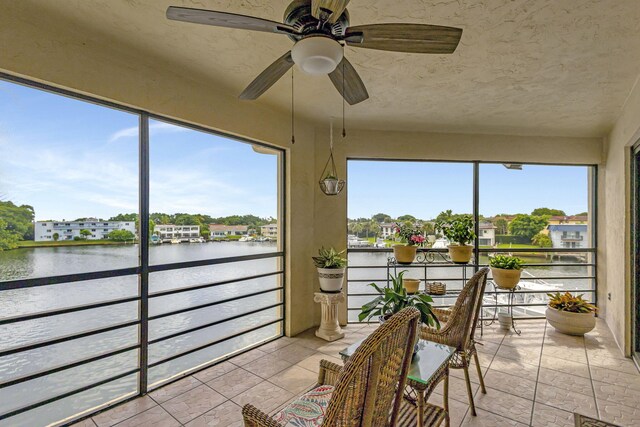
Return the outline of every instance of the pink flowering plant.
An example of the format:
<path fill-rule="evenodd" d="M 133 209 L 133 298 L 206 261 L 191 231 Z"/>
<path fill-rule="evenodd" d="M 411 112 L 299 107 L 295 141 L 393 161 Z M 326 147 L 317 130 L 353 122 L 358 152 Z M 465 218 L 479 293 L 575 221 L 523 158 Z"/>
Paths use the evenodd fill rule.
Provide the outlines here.
<path fill-rule="evenodd" d="M 426 241 L 425 237 L 420 229 L 411 224 L 406 224 L 402 225 L 398 223 L 395 224 L 396 233 L 406 245 L 411 246 L 422 246 Z"/>

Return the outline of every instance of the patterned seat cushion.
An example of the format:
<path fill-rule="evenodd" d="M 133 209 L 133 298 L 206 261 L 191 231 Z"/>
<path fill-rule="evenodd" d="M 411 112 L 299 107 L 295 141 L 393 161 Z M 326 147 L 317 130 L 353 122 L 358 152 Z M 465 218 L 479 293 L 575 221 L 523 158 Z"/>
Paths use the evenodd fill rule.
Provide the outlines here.
<path fill-rule="evenodd" d="M 303 395 L 294 401 L 282 410 L 273 416 L 274 420 L 287 427 L 321 427 L 334 387 L 330 385 L 322 385 L 316 387 Z"/>

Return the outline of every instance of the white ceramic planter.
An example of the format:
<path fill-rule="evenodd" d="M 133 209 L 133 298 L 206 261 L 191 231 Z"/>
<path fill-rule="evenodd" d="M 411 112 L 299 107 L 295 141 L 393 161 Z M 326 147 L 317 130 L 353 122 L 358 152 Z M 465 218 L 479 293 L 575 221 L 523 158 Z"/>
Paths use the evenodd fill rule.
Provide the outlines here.
<path fill-rule="evenodd" d="M 594 313 L 574 313 L 565 311 L 561 311 L 547 306 L 546 315 L 547 321 L 559 332 L 570 335 L 576 335 L 580 336 L 593 330 L 596 324 L 596 319 Z"/>
<path fill-rule="evenodd" d="M 327 268 L 317 268 L 320 285 L 322 292 L 333 293 L 337 293 L 341 292 L 343 284 L 346 268 L 331 269 Z"/>

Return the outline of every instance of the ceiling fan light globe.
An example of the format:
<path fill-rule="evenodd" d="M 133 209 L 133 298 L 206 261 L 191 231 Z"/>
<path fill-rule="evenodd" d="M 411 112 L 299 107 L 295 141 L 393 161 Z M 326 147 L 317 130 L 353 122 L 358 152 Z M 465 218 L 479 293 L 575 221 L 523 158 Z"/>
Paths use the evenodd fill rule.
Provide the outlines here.
<path fill-rule="evenodd" d="M 293 47 L 291 52 L 293 60 L 301 70 L 309 74 L 316 75 L 328 74 L 334 71 L 342 59 L 344 54 L 342 45 L 332 38 L 324 36 L 311 36 L 298 41 Z"/>

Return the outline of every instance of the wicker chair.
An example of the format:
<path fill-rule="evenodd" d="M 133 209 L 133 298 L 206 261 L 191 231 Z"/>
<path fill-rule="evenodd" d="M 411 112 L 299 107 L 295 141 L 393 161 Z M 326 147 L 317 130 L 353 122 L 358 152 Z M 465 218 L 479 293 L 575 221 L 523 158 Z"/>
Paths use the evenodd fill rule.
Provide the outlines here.
<path fill-rule="evenodd" d="M 320 369 L 318 383 L 313 389 L 271 417 L 249 404 L 245 405 L 242 410 L 245 426 L 251 427 L 314 426 L 350 427 L 363 426 L 378 427 L 395 426 L 403 399 L 403 393 L 414 347 L 417 336 L 420 313 L 416 308 L 406 308 L 389 319 L 367 338 L 363 342 L 343 367 L 324 360 L 320 361 Z"/>
<path fill-rule="evenodd" d="M 460 293 L 454 306 L 450 309 L 434 309 L 434 313 L 445 325 L 439 330 L 425 326 L 421 327 L 420 338 L 448 345 L 458 349 L 450 362 L 449 368 L 463 369 L 466 382 L 469 403 L 472 415 L 476 416 L 476 411 L 472 393 L 469 372 L 469 368 L 472 356 L 474 359 L 482 393 L 486 393 L 484 382 L 475 345 L 474 336 L 482 303 L 488 272 L 488 268 L 483 268 L 476 273 L 467 283 Z"/>

